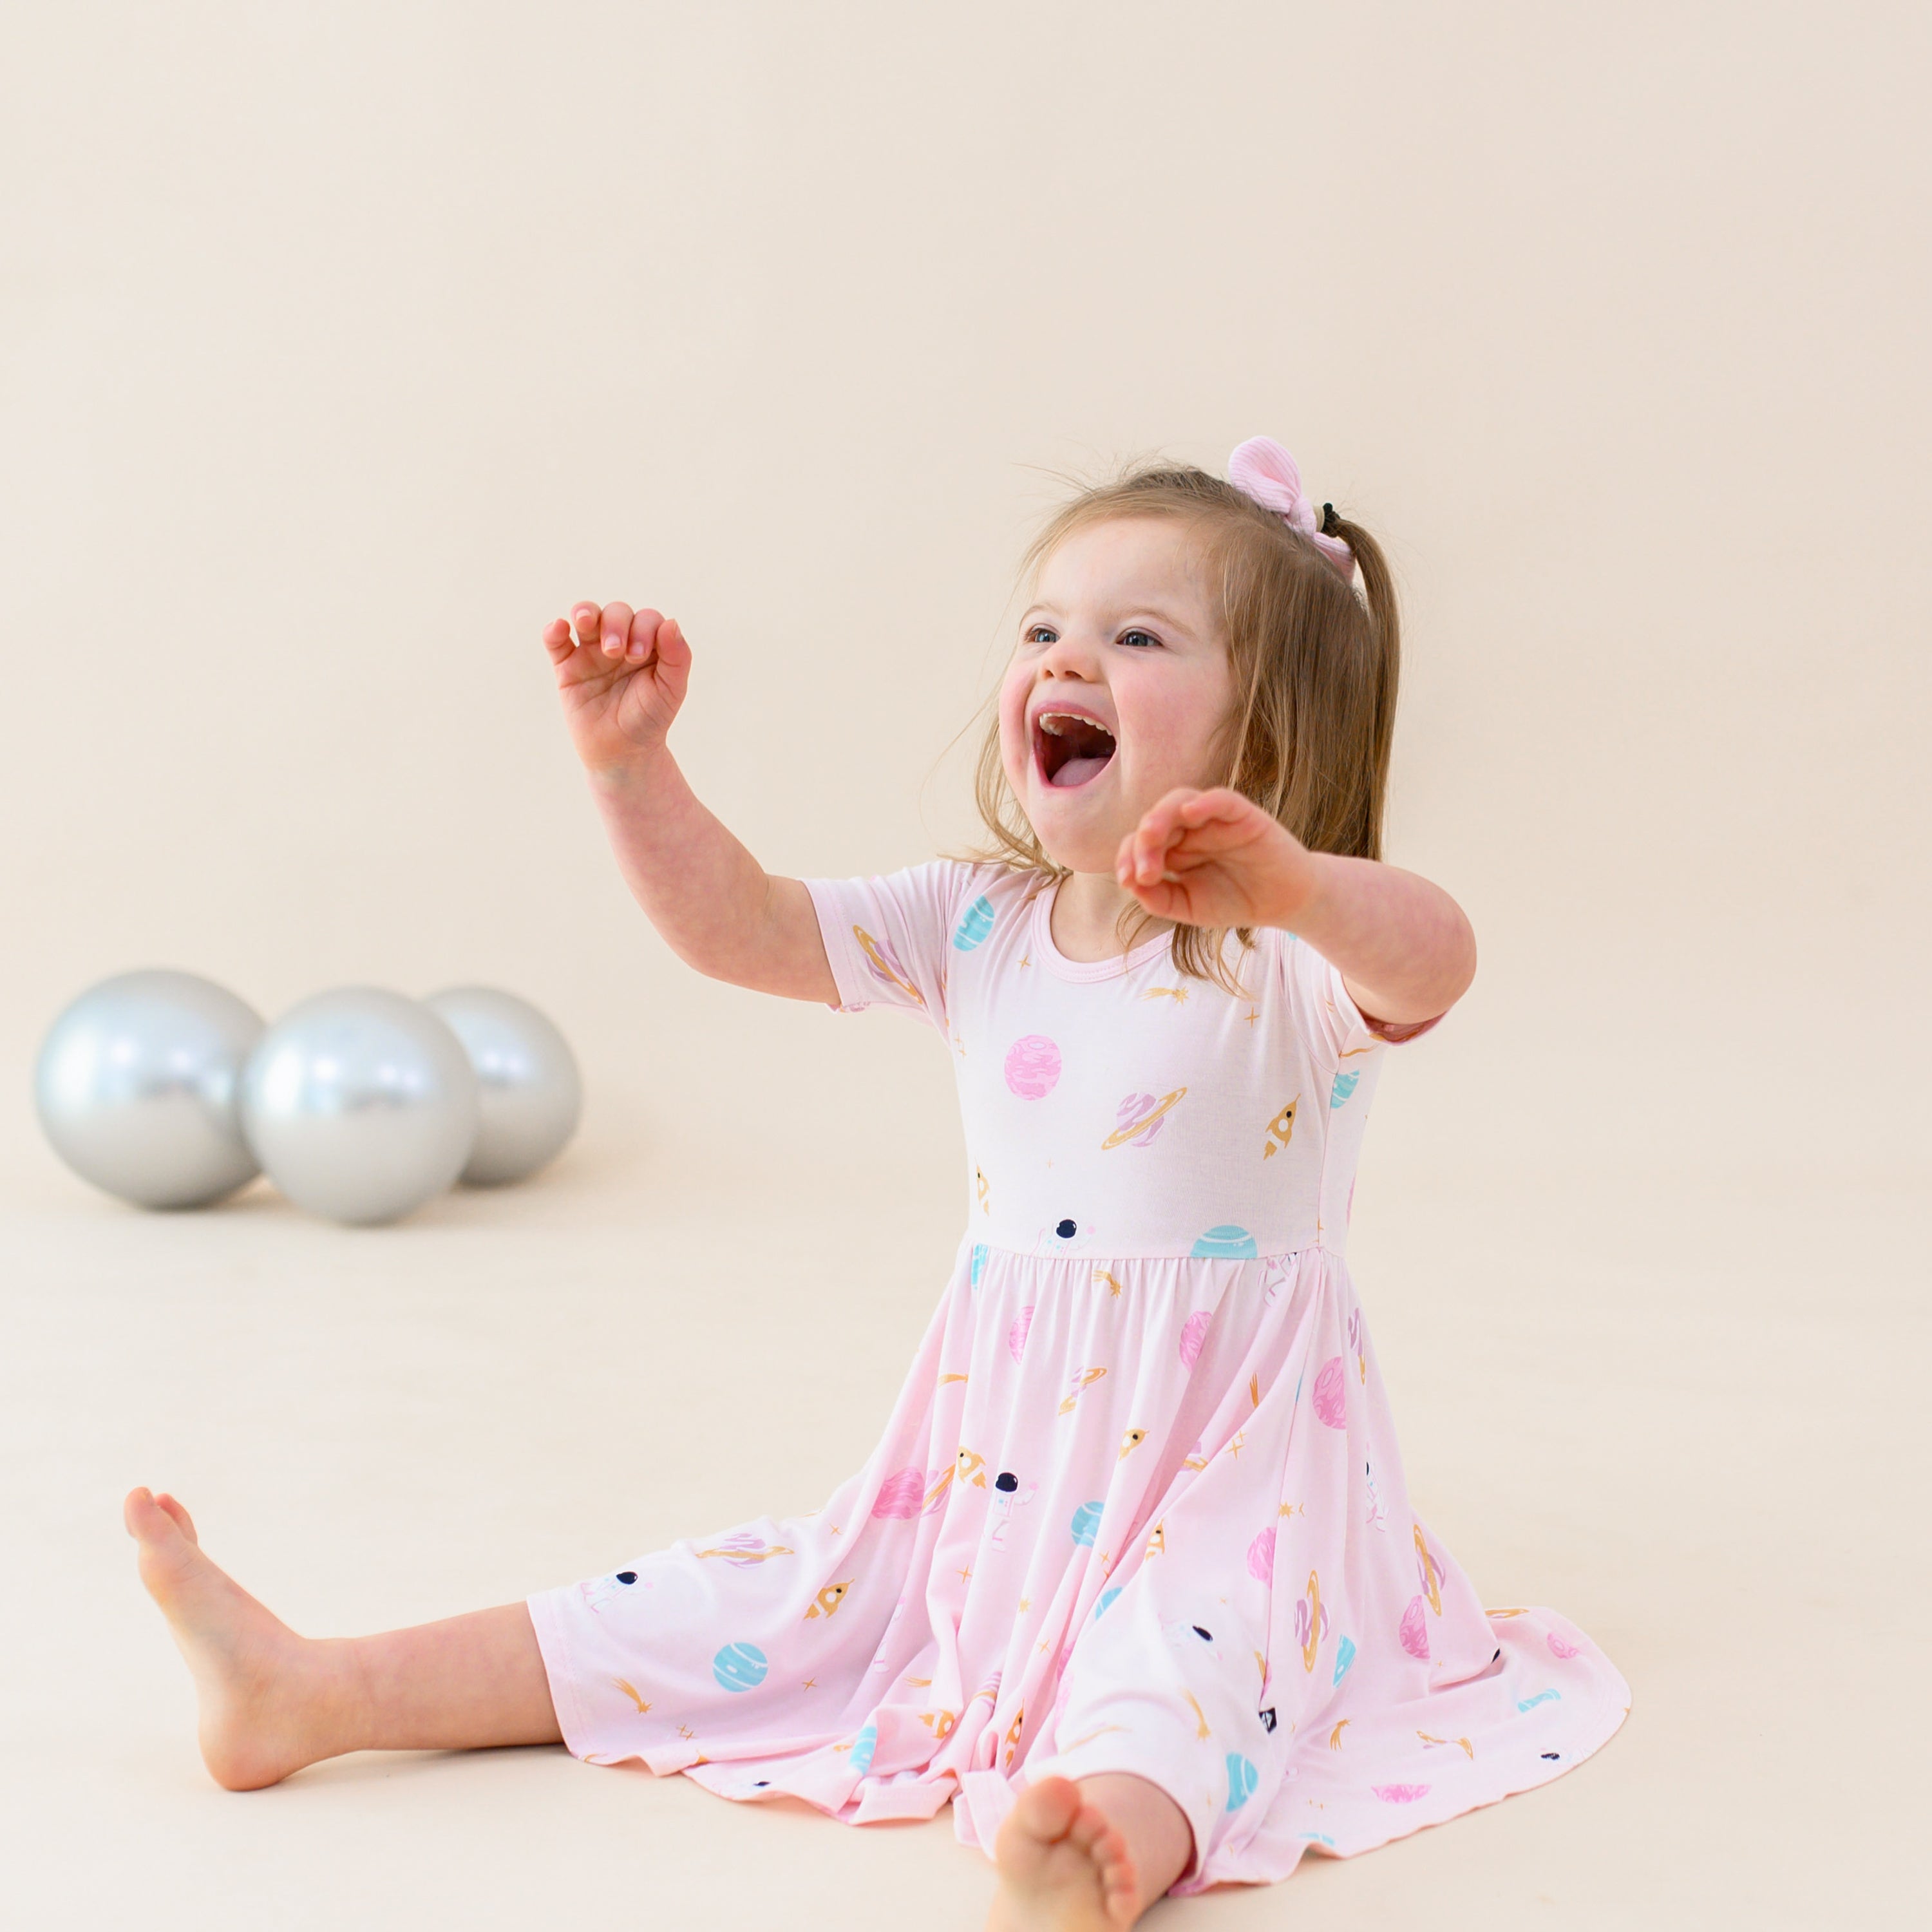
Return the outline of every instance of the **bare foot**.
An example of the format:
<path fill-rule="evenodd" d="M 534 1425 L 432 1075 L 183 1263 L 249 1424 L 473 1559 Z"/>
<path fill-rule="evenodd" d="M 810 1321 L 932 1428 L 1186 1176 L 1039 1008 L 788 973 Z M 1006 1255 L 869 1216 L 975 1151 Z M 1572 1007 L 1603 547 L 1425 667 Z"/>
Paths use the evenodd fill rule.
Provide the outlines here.
<path fill-rule="evenodd" d="M 163 1612 L 195 1682 L 200 1707 L 199 1742 L 207 1768 L 219 1784 L 236 1791 L 268 1786 L 330 1752 L 322 1732 L 331 1699 L 322 1662 L 312 1647 L 244 1591 L 202 1553 L 189 1513 L 172 1496 L 137 1487 L 125 1499 L 123 1521 L 138 1544 L 140 1580 Z"/>
<path fill-rule="evenodd" d="M 1138 1917 L 1138 1882 L 1125 1839 L 1070 1780 L 1051 1777 L 1024 1787 L 999 1831 L 994 1846 L 1000 1882 L 986 1932 L 1121 1932 Z"/>

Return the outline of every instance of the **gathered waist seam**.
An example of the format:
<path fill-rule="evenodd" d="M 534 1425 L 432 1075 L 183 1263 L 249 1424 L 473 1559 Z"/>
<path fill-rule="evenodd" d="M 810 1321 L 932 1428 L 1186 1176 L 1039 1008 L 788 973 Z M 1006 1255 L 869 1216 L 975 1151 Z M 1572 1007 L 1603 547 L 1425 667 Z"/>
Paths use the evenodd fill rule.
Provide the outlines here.
<path fill-rule="evenodd" d="M 974 1238 L 970 1228 L 958 1244 L 962 1250 L 1013 1256 L 1023 1261 L 1052 1264 L 1084 1263 L 1096 1266 L 1150 1262 L 1205 1262 L 1249 1263 L 1287 1259 L 1299 1253 L 1316 1252 L 1333 1257 L 1340 1252 L 1331 1245 L 1318 1238 L 1309 1238 L 1288 1246 L 1261 1250 L 1251 1256 L 1202 1255 L 1188 1251 L 1120 1252 L 1085 1252 L 1051 1254 Z"/>

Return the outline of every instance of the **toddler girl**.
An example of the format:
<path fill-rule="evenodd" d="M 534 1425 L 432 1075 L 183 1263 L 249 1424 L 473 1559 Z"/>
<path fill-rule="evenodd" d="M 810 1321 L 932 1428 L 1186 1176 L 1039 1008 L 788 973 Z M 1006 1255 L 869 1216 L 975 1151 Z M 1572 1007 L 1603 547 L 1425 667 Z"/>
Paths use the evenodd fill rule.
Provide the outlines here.
<path fill-rule="evenodd" d="M 1346 1856 L 1558 1776 L 1606 1741 L 1628 1708 L 1624 1682 L 1575 1625 L 1542 1608 L 1490 1610 L 1410 1507 L 1372 1339 L 1344 1258 L 1357 1156 L 1385 1048 L 1432 1028 L 1474 975 L 1471 928 L 1443 890 L 1378 858 L 1399 668 L 1397 613 L 1384 557 L 1365 530 L 1305 501 L 1288 452 L 1259 437 L 1234 452 L 1226 482 L 1191 467 L 1147 466 L 1066 504 L 1028 552 L 1030 592 L 979 770 L 989 850 L 866 879 L 772 878 L 691 793 L 665 745 L 692 662 L 679 625 L 652 610 L 581 604 L 544 634 L 569 724 L 629 885 L 668 944 L 702 973 L 846 1012 L 886 1006 L 932 1025 L 953 1060 L 968 1134 L 967 1226 L 938 1306 L 873 1455 L 809 1517 L 742 1522 L 520 1603 L 388 1635 L 329 1642 L 298 1638 L 202 1556 L 181 1505 L 137 1489 L 126 1508 L 142 1568 L 198 1680 L 203 1756 L 219 1782 L 248 1788 L 342 1750 L 556 1742 L 599 1765 L 636 1760 L 740 1800 L 790 1794 L 848 1822 L 928 1817 L 950 1801 L 959 1836 L 998 1862 L 993 1928 L 1125 1928 L 1163 1892 L 1286 1877 L 1306 1848 Z"/>

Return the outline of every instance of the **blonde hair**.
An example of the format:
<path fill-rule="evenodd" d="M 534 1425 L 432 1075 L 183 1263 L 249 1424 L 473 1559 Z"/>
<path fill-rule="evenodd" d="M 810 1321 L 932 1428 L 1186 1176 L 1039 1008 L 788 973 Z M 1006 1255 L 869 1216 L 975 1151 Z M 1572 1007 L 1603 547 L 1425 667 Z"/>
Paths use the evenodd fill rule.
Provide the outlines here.
<path fill-rule="evenodd" d="M 1229 786 L 1261 806 L 1310 850 L 1379 860 L 1400 668 L 1400 625 L 1393 580 L 1382 550 L 1365 530 L 1329 511 L 1323 530 L 1347 542 L 1362 575 L 1361 597 L 1304 534 L 1227 482 L 1196 467 L 1154 462 L 1131 467 L 1114 480 L 1085 487 L 1054 513 L 1023 554 L 1019 579 L 1030 582 L 1056 548 L 1074 532 L 1118 518 L 1159 516 L 1185 521 L 1205 540 L 1216 613 L 1228 650 L 1235 700 L 1213 740 L 1211 785 Z M 990 844 L 956 856 L 1007 865 L 1036 874 L 1035 891 L 1069 874 L 1046 855 L 1006 778 L 997 712 L 980 748 L 975 798 Z M 1239 991 L 1222 958 L 1228 930 L 1176 924 L 1172 954 L 1178 971 Z M 1120 937 L 1127 950 L 1154 916 L 1130 903 Z M 1253 944 L 1254 928 L 1236 927 L 1244 955 Z"/>

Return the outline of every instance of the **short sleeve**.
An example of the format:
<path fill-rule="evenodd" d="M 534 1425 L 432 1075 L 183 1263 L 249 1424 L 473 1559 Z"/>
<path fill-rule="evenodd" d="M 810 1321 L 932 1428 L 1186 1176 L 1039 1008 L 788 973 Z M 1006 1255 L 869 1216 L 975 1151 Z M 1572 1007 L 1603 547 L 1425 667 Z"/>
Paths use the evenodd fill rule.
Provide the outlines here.
<path fill-rule="evenodd" d="M 1380 1046 L 1400 1044 L 1420 1036 L 1439 1024 L 1444 1014 L 1416 1022 L 1392 1023 L 1364 1016 L 1347 992 L 1340 969 L 1295 934 L 1282 933 L 1282 971 L 1291 1011 L 1298 1028 L 1324 1058 L 1336 1062 Z"/>
<path fill-rule="evenodd" d="M 812 900 L 839 998 L 836 1010 L 850 1012 L 875 1005 L 889 1006 L 931 1022 L 943 1033 L 947 1030 L 947 947 L 956 908 L 974 868 L 958 861 L 935 860 L 884 875 L 802 880 Z"/>

